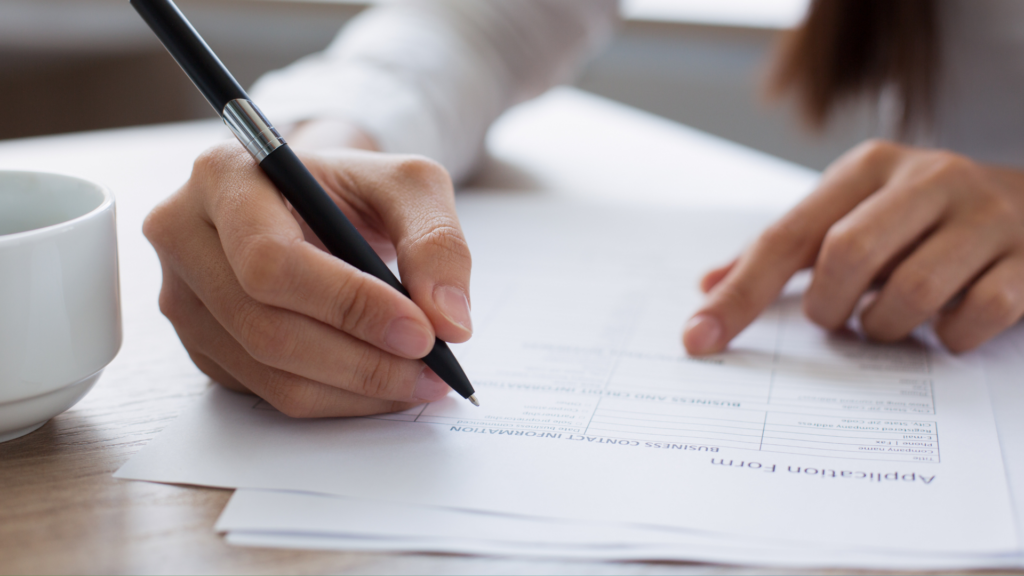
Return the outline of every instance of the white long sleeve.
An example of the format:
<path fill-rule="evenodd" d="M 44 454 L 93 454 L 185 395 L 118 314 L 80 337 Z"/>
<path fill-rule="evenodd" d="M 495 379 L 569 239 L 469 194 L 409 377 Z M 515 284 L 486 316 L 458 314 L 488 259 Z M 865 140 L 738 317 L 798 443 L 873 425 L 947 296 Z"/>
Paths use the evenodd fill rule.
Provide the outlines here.
<path fill-rule="evenodd" d="M 280 124 L 315 118 L 345 118 L 357 124 L 386 152 L 423 154 L 444 164 L 456 182 L 469 174 L 479 156 L 488 126 L 507 108 L 570 78 L 611 33 L 618 16 L 616 0 L 423 0 L 388 3 L 370 9 L 351 21 L 327 49 L 260 78 L 250 92 L 269 117 Z"/>

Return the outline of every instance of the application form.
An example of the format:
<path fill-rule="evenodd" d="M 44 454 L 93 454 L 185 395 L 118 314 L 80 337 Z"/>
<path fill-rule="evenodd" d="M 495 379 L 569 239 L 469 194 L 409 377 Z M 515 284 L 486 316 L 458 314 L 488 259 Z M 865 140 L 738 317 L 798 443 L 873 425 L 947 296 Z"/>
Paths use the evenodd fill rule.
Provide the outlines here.
<path fill-rule="evenodd" d="M 632 210 L 491 194 L 460 198 L 460 212 L 474 255 L 474 339 L 454 350 L 479 391 L 480 409 L 453 397 L 401 413 L 368 418 L 304 421 L 289 419 L 256 398 L 216 389 L 117 473 L 119 477 L 216 486 L 308 491 L 389 502 L 587 522 L 619 522 L 731 535 L 888 550 L 978 553 L 1011 552 L 1017 548 L 1014 520 L 983 370 L 975 360 L 950 356 L 929 342 L 927 333 L 899 346 L 867 344 L 853 332 L 832 335 L 813 326 L 799 314 L 797 284 L 740 336 L 725 354 L 699 359 L 685 356 L 679 338 L 682 324 L 701 300 L 694 287 L 700 272 L 731 257 L 765 221 L 753 214 Z"/>
<path fill-rule="evenodd" d="M 898 569 L 963 569 L 989 567 L 1018 567 L 1024 564 L 1024 554 L 877 553 L 863 548 L 813 546 L 713 535 L 705 532 L 670 530 L 620 523 L 582 523 L 477 513 L 434 507 L 414 506 L 308 493 L 241 489 L 236 491 L 217 523 L 217 531 L 227 531 L 227 541 L 237 545 L 338 550 L 391 550 L 619 560 L 640 559 L 680 560 L 764 565 Z M 1024 389 L 1020 385 L 1020 375 L 1024 369 L 1024 324 L 1012 328 L 974 353 L 984 363 L 1017 521 L 1024 517 L 1024 483 L 1019 472 L 1024 464 Z"/>

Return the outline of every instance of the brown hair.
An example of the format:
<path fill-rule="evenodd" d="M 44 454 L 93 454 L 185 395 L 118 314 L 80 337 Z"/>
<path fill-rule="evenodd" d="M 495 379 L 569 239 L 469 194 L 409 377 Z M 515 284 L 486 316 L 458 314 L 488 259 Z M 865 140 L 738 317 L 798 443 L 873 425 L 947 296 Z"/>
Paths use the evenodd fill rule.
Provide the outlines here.
<path fill-rule="evenodd" d="M 821 128 L 838 105 L 856 96 L 877 96 L 885 88 L 894 88 L 901 106 L 899 128 L 901 135 L 906 136 L 915 128 L 931 119 L 935 84 L 939 62 L 938 8 L 934 0 L 813 0 L 805 20 L 798 28 L 785 34 L 777 50 L 768 85 L 769 94 L 777 96 L 790 91 L 795 92 L 805 118 L 814 127 Z"/>

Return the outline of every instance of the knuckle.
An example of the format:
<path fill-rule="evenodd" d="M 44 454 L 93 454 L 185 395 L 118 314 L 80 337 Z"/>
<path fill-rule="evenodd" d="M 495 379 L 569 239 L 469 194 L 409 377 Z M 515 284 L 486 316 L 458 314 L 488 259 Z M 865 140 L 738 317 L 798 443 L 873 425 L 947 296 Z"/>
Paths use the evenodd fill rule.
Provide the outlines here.
<path fill-rule="evenodd" d="M 393 172 L 397 178 L 403 181 L 439 183 L 446 184 L 450 187 L 451 181 L 447 171 L 440 163 L 422 156 L 411 155 L 402 157 L 396 161 Z"/>
<path fill-rule="evenodd" d="M 190 358 L 197 368 L 215 382 L 222 383 L 221 380 L 224 380 L 223 376 L 215 369 L 214 364 L 209 358 L 193 349 L 190 347 L 186 346 L 186 351 Z"/>
<path fill-rule="evenodd" d="M 989 222 L 997 224 L 1008 229 L 1016 236 L 1024 236 L 1024 229 L 1020 225 L 1020 221 L 1017 215 L 1016 207 L 1012 201 L 1003 194 L 992 192 L 987 195 L 988 203 L 985 213 L 985 217 Z"/>
<path fill-rule="evenodd" d="M 166 223 L 168 222 L 167 209 L 163 203 L 152 210 L 144 219 L 142 230 L 144 235 L 151 244 L 156 245 L 161 241 L 165 234 L 167 229 Z"/>
<path fill-rule="evenodd" d="M 952 330 L 940 328 L 936 331 L 940 341 L 949 351 L 956 354 L 967 352 L 979 344 L 965 337 L 960 333 Z"/>
<path fill-rule="evenodd" d="M 988 321 L 1002 325 L 1007 326 L 1013 323 L 1019 318 L 1021 311 L 1020 295 L 1014 290 L 1007 286 L 1000 286 L 978 295 L 975 303 L 981 317 Z"/>
<path fill-rule="evenodd" d="M 193 175 L 198 176 L 204 176 L 208 174 L 218 174 L 228 167 L 228 164 L 232 162 L 235 156 L 235 142 L 226 141 L 208 148 L 198 155 L 193 164 Z"/>
<path fill-rule="evenodd" d="M 951 193 L 957 191 L 968 194 L 976 200 L 984 195 L 987 186 L 978 186 L 982 179 L 976 165 L 967 157 L 945 150 L 937 150 L 926 153 L 916 165 L 920 171 L 919 191 L 924 192 L 930 192 L 936 190 L 946 190 Z"/>
<path fill-rule="evenodd" d="M 854 161 L 865 167 L 873 167 L 883 163 L 887 162 L 902 149 L 902 146 L 894 142 L 883 139 L 870 139 L 863 142 L 853 150 Z"/>
<path fill-rule="evenodd" d="M 418 402 L 400 401 L 390 401 L 385 408 L 381 410 L 381 413 L 392 413 L 404 411 L 414 407 L 418 405 Z"/>
<path fill-rule="evenodd" d="M 371 349 L 359 356 L 355 363 L 355 372 L 358 378 L 353 391 L 364 396 L 376 398 L 386 398 L 394 395 L 400 373 L 394 369 L 395 365 L 383 354 Z"/>
<path fill-rule="evenodd" d="M 968 225 L 979 230 L 997 231 L 1001 235 L 1015 241 L 1024 240 L 1024 229 L 1021 225 L 1017 209 L 1014 203 L 1004 194 L 988 187 L 975 187 L 970 191 L 980 203 L 976 210 L 965 217 Z"/>
<path fill-rule="evenodd" d="M 821 297 L 815 294 L 809 292 L 804 295 L 802 303 L 802 309 L 805 316 L 812 322 L 820 326 L 829 330 L 834 330 L 843 326 L 847 319 L 839 316 L 827 307 L 827 303 L 821 301 Z"/>
<path fill-rule="evenodd" d="M 194 364 L 207 376 L 213 381 L 220 385 L 233 391 L 252 394 L 250 390 L 210 357 L 192 348 L 186 346 L 186 350 Z"/>
<path fill-rule="evenodd" d="M 169 283 L 165 282 L 160 291 L 158 301 L 159 308 L 161 312 L 173 325 L 177 325 L 183 321 L 185 312 L 183 303 L 176 289 L 172 287 Z"/>
<path fill-rule="evenodd" d="M 945 302 L 946 289 L 940 278 L 936 275 L 924 270 L 910 269 L 892 279 L 892 288 L 902 305 L 917 313 L 928 313 L 938 310 Z"/>
<path fill-rule="evenodd" d="M 254 302 L 250 302 L 240 306 L 240 310 L 236 316 L 239 320 L 240 343 L 254 360 L 261 364 L 272 366 L 279 365 L 294 353 L 294 339 L 286 328 L 285 323 L 279 315 L 267 312 L 264 307 Z"/>
<path fill-rule="evenodd" d="M 865 234 L 851 227 L 837 225 L 829 229 L 823 240 L 817 266 L 827 271 L 842 271 L 852 268 L 859 269 L 870 264 L 875 251 L 875 247 L 870 234 Z"/>
<path fill-rule="evenodd" d="M 290 286 L 290 277 L 283 273 L 292 256 L 291 243 L 274 236 L 264 234 L 251 237 L 240 245 L 239 254 L 238 279 L 243 289 L 250 295 L 260 301 L 267 302 L 272 301 L 279 295 L 287 292 Z"/>
<path fill-rule="evenodd" d="M 431 223 L 427 231 L 416 237 L 406 249 L 411 253 L 420 250 L 430 253 L 432 258 L 437 259 L 446 264 L 471 262 L 471 255 L 468 243 L 464 237 L 460 228 L 453 222 L 445 218 Z"/>
<path fill-rule="evenodd" d="M 287 373 L 279 371 L 272 371 L 267 374 L 264 388 L 266 397 L 265 399 L 281 412 L 292 418 L 311 418 L 317 416 L 318 410 L 323 401 L 324 391 L 322 387 L 299 381 L 293 376 Z"/>
<path fill-rule="evenodd" d="M 933 153 L 932 158 L 936 177 L 943 178 L 957 178 L 973 172 L 974 165 L 969 159 L 961 155 L 945 150 L 940 150 Z"/>
<path fill-rule="evenodd" d="M 175 238 L 175 234 L 180 234 L 180 226 L 181 218 L 179 206 L 179 199 L 182 193 L 180 191 L 159 204 L 149 212 L 144 220 L 142 230 L 145 237 L 156 248 L 161 248 L 170 244 Z"/>
<path fill-rule="evenodd" d="M 862 318 L 861 322 L 864 333 L 868 338 L 877 342 L 886 343 L 899 341 L 909 334 L 910 328 L 901 329 L 893 326 L 881 323 L 876 319 L 872 318 Z"/>
<path fill-rule="evenodd" d="M 245 188 L 247 180 L 237 180 L 238 175 L 249 177 L 257 173 L 256 167 L 246 152 L 235 141 L 221 143 L 206 150 L 195 159 L 189 181 L 183 189 L 194 195 L 210 214 L 237 210 L 239 205 L 244 203 L 240 188 Z"/>
<path fill-rule="evenodd" d="M 355 273 L 342 281 L 333 294 L 330 306 L 332 325 L 349 334 L 359 332 L 359 327 L 373 324 L 391 309 L 386 306 L 374 305 L 373 282 L 361 274 Z"/>

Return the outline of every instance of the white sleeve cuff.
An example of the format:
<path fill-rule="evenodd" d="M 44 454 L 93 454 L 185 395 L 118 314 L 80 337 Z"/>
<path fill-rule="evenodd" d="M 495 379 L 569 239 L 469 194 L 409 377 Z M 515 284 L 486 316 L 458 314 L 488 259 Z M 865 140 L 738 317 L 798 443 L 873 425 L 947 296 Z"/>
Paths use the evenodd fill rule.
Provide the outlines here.
<path fill-rule="evenodd" d="M 340 67 L 333 65 L 323 53 L 309 56 L 284 69 L 269 73 L 261 78 L 251 90 L 254 100 L 271 120 L 280 126 L 317 118 L 335 118 L 351 121 L 373 139 L 381 151 L 392 153 L 415 153 L 441 160 L 442 151 L 429 106 L 418 91 L 407 85 L 399 75 L 370 66 L 353 63 Z"/>

